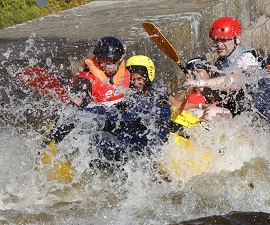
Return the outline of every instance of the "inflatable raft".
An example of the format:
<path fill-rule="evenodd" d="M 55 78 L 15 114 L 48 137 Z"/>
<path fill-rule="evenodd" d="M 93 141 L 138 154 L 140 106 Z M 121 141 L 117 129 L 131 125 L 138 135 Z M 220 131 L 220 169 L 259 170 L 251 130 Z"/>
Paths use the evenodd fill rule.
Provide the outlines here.
<path fill-rule="evenodd" d="M 170 150 L 166 149 L 166 157 L 163 157 L 160 162 L 158 162 L 160 170 L 162 173 L 171 179 L 185 179 L 187 178 L 203 172 L 207 172 L 209 163 L 211 159 L 211 152 L 208 150 L 197 149 L 197 147 L 190 142 L 187 138 L 183 137 L 176 133 L 170 133 L 168 141 L 164 145 L 163 147 L 170 146 Z M 55 180 L 62 183 L 67 183 L 71 182 L 76 174 L 76 169 L 68 157 L 64 155 L 62 151 L 59 149 L 55 139 L 52 139 L 45 148 L 41 149 L 39 158 L 36 169 L 38 172 L 47 173 L 47 180 Z M 179 116 L 174 109 L 172 112 L 172 119 L 187 128 L 191 126 L 198 125 L 205 121 L 184 110 Z M 44 136 L 45 138 L 48 134 L 47 132 Z"/>

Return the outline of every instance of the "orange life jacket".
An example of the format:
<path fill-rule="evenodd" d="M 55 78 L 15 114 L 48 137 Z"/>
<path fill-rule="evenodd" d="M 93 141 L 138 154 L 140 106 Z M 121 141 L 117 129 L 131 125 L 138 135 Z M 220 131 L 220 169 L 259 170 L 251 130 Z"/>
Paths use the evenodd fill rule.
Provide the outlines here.
<path fill-rule="evenodd" d="M 113 77 L 113 85 L 109 83 L 109 79 L 104 72 L 100 67 L 97 62 L 95 58 L 88 58 L 83 63 L 83 67 L 88 67 L 91 72 L 79 72 L 74 78 L 71 82 L 75 82 L 79 78 L 86 78 L 91 82 L 92 88 L 90 103 L 103 103 L 109 106 L 115 103 L 120 101 L 124 96 L 126 89 L 129 88 L 130 82 L 130 75 L 129 71 L 125 68 L 125 64 L 124 59 L 122 62 L 117 72 Z"/>

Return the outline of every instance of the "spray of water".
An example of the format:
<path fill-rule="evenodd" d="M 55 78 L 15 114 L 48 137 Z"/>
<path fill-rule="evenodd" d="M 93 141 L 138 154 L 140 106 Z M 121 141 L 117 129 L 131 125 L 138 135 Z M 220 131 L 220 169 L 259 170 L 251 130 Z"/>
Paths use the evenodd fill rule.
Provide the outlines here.
<path fill-rule="evenodd" d="M 1 68 L 7 75 L 1 82 L 1 121 L 0 134 L 2 162 L 0 166 L 1 175 L 0 190 L 0 198 L 1 220 L 16 224 L 22 223 L 35 224 L 40 222 L 60 224 L 161 224 L 178 222 L 199 217 L 236 211 L 269 211 L 269 194 L 266 188 L 270 182 L 269 159 L 269 123 L 256 113 L 256 108 L 231 119 L 220 118 L 203 125 L 185 129 L 185 135 L 190 137 L 188 141 L 181 139 L 177 142 L 175 135 L 170 135 L 169 141 L 158 147 L 148 146 L 154 154 L 150 157 L 130 155 L 132 160 L 114 163 L 105 159 L 100 159 L 99 153 L 100 149 L 104 149 L 105 141 L 97 145 L 97 140 L 108 140 L 115 148 L 124 147 L 112 136 L 100 131 L 104 121 L 93 114 L 86 116 L 74 111 L 65 112 L 60 103 L 39 94 L 18 81 L 15 76 L 17 72 L 29 66 L 33 66 L 41 63 L 38 59 L 42 54 L 48 54 L 46 48 L 36 48 L 37 37 L 33 34 L 25 43 L 24 47 L 19 51 L 22 60 L 28 57 L 27 65 L 18 63 L 10 63 L 9 59 L 15 54 L 11 47 L 2 55 L 7 59 L 1 63 Z M 74 179 L 68 183 L 60 183 L 54 180 L 48 180 L 48 169 L 41 173 L 36 170 L 37 163 L 39 159 L 38 152 L 46 151 L 41 147 L 43 137 L 42 133 L 47 129 L 49 123 L 56 113 L 56 108 L 63 112 L 79 124 L 57 146 L 59 153 L 54 161 L 67 157 L 76 171 Z M 254 83 L 254 89 L 258 83 L 257 80 L 267 75 L 256 71 L 257 76 L 246 77 L 245 82 Z M 58 68 L 49 57 L 45 57 L 45 64 L 53 74 Z M 143 115 L 146 125 L 154 129 L 153 122 Z"/>

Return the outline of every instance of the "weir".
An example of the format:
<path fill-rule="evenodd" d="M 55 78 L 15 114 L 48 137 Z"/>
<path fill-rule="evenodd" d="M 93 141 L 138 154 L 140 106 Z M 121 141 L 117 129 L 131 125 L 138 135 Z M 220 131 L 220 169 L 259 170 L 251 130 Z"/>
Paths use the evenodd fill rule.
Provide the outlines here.
<path fill-rule="evenodd" d="M 206 0 L 200 1 L 196 0 L 186 1 L 173 0 L 169 1 L 161 0 L 150 0 L 146 2 L 142 0 L 136 0 L 100 1 L 96 0 L 88 4 L 21 24 L 0 31 L 0 48 L 2 53 L 0 57 L 1 62 L 6 61 L 12 62 L 23 61 L 35 56 L 40 59 L 51 58 L 53 62 L 56 61 L 56 66 L 60 67 L 58 60 L 65 59 L 79 65 L 82 59 L 86 57 L 92 51 L 93 43 L 100 37 L 108 35 L 114 35 L 123 40 L 127 47 L 127 58 L 131 55 L 140 53 L 149 55 L 158 63 L 157 68 L 162 72 L 168 71 L 174 65 L 161 54 L 147 36 L 141 25 L 142 21 L 153 21 L 162 31 L 176 49 L 183 60 L 185 61 L 191 57 L 208 53 L 211 47 L 211 41 L 208 35 L 209 27 L 213 21 L 222 15 L 230 15 L 236 17 L 241 23 L 243 27 L 244 44 L 258 49 L 263 56 L 267 57 L 269 46 L 269 29 L 270 23 L 269 19 L 270 13 L 267 0 L 254 1 L 250 0 L 241 1 L 239 0 L 227 0 L 223 1 L 217 0 Z M 28 55 L 27 49 L 20 49 L 30 42 L 29 37 L 36 37 L 37 40 L 33 40 L 35 47 L 40 50 L 40 54 Z M 174 73 L 180 71 L 174 71 L 170 70 L 168 81 L 175 77 Z M 73 65 L 72 72 L 76 72 L 78 68 Z M 69 78 L 70 74 L 65 75 Z M 169 66 L 165 66 L 168 62 Z"/>

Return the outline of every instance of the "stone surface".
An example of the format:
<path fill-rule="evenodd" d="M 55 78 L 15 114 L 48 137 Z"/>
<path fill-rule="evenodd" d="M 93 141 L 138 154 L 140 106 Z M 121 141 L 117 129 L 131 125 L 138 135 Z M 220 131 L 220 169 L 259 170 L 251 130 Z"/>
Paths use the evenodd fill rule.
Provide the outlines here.
<path fill-rule="evenodd" d="M 144 21 L 149 20 L 154 22 L 166 35 L 179 52 L 183 50 L 178 48 L 179 44 L 183 46 L 187 49 L 189 55 L 193 53 L 188 46 L 190 42 L 197 47 L 198 32 L 190 31 L 192 27 L 197 28 L 191 24 L 198 25 L 202 15 L 196 12 L 201 9 L 205 9 L 209 6 L 209 1 L 202 1 L 198 4 L 194 4 L 198 1 L 178 1 L 151 0 L 147 1 L 141 0 L 134 1 L 130 0 L 123 0 L 121 1 L 95 1 L 85 5 L 69 10 L 14 26 L 0 31 L 1 42 L 0 47 L 5 54 L 0 55 L 0 60 L 4 61 L 8 58 L 9 61 L 24 60 L 28 58 L 35 58 L 40 59 L 49 57 L 52 58 L 63 58 L 80 61 L 89 53 L 91 53 L 96 40 L 100 37 L 108 35 L 114 35 L 120 38 L 127 46 L 127 55 L 135 54 L 147 54 L 155 59 L 157 59 L 161 53 L 154 49 L 153 54 L 149 53 L 155 47 L 140 24 Z M 178 31 L 178 35 L 174 36 L 174 31 Z M 161 67 L 163 63 L 159 66 L 157 62 L 157 68 Z M 136 48 L 131 46 L 135 43 Z"/>

